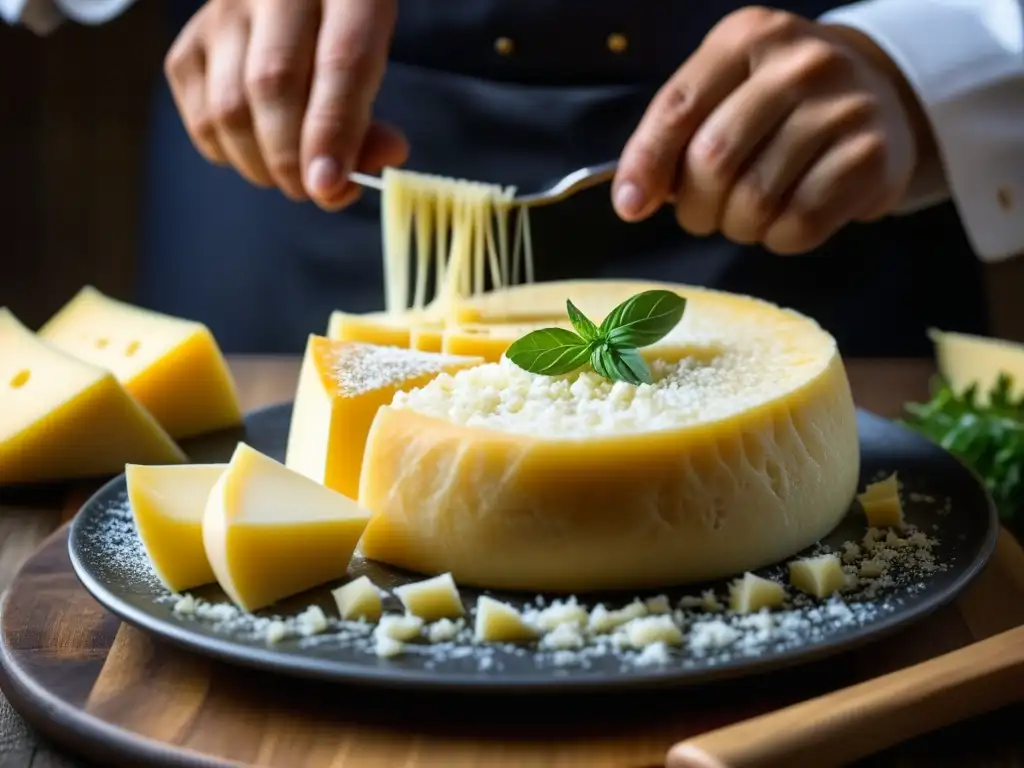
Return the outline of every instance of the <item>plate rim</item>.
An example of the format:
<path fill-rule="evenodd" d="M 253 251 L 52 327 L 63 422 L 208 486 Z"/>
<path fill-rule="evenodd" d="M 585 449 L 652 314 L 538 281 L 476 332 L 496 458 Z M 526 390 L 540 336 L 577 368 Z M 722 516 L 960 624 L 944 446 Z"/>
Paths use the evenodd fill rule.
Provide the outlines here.
<path fill-rule="evenodd" d="M 812 647 L 797 647 L 765 657 L 744 658 L 742 662 L 699 668 L 638 668 L 629 674 L 615 677 L 558 675 L 553 673 L 501 676 L 486 672 L 466 673 L 442 673 L 430 670 L 362 665 L 343 661 L 329 661 L 299 654 L 280 654 L 266 648 L 248 646 L 226 638 L 211 637 L 191 631 L 188 625 L 169 622 L 129 603 L 92 577 L 74 546 L 80 536 L 84 510 L 100 503 L 103 498 L 127 487 L 125 473 L 109 479 L 84 502 L 68 526 L 68 552 L 73 571 L 85 590 L 103 607 L 126 622 L 185 651 L 196 653 L 236 666 L 258 669 L 281 675 L 336 684 L 367 686 L 381 689 L 452 693 L 491 694 L 562 693 L 575 694 L 650 689 L 687 688 L 787 669 L 851 651 L 880 640 L 923 619 L 958 598 L 988 564 L 995 549 L 1001 525 L 994 500 L 984 481 L 974 470 L 941 446 L 931 443 L 959 464 L 982 490 L 988 511 L 985 536 L 974 558 L 945 590 L 921 600 L 907 610 L 896 612 L 874 622 L 851 637 L 824 641 Z M 246 412 L 245 420 L 294 406 L 292 400 Z M 857 414 L 883 421 L 893 428 L 911 431 L 903 424 L 858 407 Z"/>

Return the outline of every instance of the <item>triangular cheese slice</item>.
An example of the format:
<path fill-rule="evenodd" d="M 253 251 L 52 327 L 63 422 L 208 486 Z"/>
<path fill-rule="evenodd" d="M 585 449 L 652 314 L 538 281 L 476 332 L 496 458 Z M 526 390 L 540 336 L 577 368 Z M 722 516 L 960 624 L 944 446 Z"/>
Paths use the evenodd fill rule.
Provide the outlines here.
<path fill-rule="evenodd" d="M 130 396 L 109 371 L 70 356 L 49 345 L 23 326 L 8 309 L 0 307 L 0 484 L 28 483 L 107 475 L 121 472 L 126 462 L 167 464 L 185 462 L 186 456 L 149 413 Z"/>
<path fill-rule="evenodd" d="M 336 341 L 312 334 L 308 340 L 300 375 L 288 442 L 286 461 L 288 467 L 352 498 L 357 496 L 366 437 L 378 408 L 390 403 L 396 392 L 407 391 L 425 384 L 441 373 L 451 373 L 481 364 L 482 358 L 447 355 L 353 342 Z"/>
<path fill-rule="evenodd" d="M 210 491 L 226 469 L 227 464 L 205 464 L 150 466 L 128 464 L 125 468 L 128 495 L 137 531 L 159 579 L 172 592 L 181 592 L 215 581 L 215 576 L 206 556 L 202 536 L 202 522 Z"/>
<path fill-rule="evenodd" d="M 370 516 L 353 501 L 295 472 L 244 444 L 239 444 L 229 465 L 210 493 L 203 521 L 204 548 L 218 582 L 231 599 L 244 610 L 254 611 L 282 599 L 344 576 L 353 552 Z"/>
<path fill-rule="evenodd" d="M 68 353 L 93 364 L 109 369 L 132 395 L 178 440 L 241 424 L 242 415 L 234 382 L 216 341 L 205 325 L 143 309 L 105 296 L 94 288 L 86 286 L 39 330 L 40 336 Z"/>
<path fill-rule="evenodd" d="M 1024 345 L 997 339 L 931 329 L 928 334 L 935 346 L 938 369 L 956 394 L 961 394 L 972 385 L 977 385 L 978 403 L 987 404 L 990 390 L 994 387 L 1000 374 L 1006 374 L 1012 378 L 1011 394 L 1018 398 L 1024 394 Z"/>

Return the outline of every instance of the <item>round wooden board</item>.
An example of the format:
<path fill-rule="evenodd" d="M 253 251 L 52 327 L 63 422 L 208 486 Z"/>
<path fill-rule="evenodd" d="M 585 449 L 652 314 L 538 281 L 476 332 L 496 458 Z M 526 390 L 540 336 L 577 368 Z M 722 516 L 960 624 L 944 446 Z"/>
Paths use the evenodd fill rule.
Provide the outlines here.
<path fill-rule="evenodd" d="M 686 692 L 516 698 L 398 693 L 295 680 L 233 667 L 162 645 L 108 613 L 85 592 L 70 569 L 65 527 L 49 538 L 24 567 L 6 594 L 0 619 L 0 686 L 18 710 L 45 735 L 105 765 L 276 766 L 287 768 L 456 768 L 460 766 L 634 768 L 662 765 L 667 749 L 679 739 L 864 679 L 975 641 L 980 635 L 962 606 L 983 601 L 986 617 L 1015 610 L 1021 593 L 1004 594 L 1007 574 L 989 575 L 1002 567 L 1001 553 L 956 606 L 946 607 L 906 633 L 851 654 L 788 671 Z M 1015 543 L 1000 542 L 1019 562 L 1023 558 Z"/>

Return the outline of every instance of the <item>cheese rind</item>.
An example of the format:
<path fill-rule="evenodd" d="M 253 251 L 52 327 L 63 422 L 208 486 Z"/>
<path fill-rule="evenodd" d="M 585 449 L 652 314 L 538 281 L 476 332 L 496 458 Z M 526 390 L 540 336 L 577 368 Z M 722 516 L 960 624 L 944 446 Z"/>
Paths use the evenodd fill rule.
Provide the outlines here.
<path fill-rule="evenodd" d="M 202 522 L 210 492 L 226 468 L 227 464 L 147 466 L 127 464 L 125 470 L 128 496 L 137 531 L 157 576 L 168 590 L 178 593 L 214 582 L 216 578 L 205 552 L 202 530 Z"/>
<path fill-rule="evenodd" d="M 689 302 L 686 316 L 664 343 L 711 350 L 702 358 L 679 361 L 672 370 L 676 389 L 603 382 L 587 370 L 553 378 L 529 375 L 506 362 L 440 377 L 379 410 L 367 439 L 359 499 L 373 515 L 359 547 L 364 556 L 427 574 L 449 572 L 462 586 L 565 592 L 653 587 L 712 580 L 786 560 L 829 533 L 848 511 L 859 477 L 859 452 L 856 415 L 844 367 L 833 339 L 810 319 L 749 298 L 675 285 Z M 551 290 L 593 308 L 584 291 L 562 285 Z M 633 286 L 613 294 L 624 299 L 635 292 Z"/>
<path fill-rule="evenodd" d="M 419 617 L 428 623 L 444 618 L 453 619 L 461 617 L 466 613 L 455 583 L 450 574 L 442 574 L 433 578 L 400 586 L 393 589 L 394 595 L 399 598 L 408 613 Z"/>
<path fill-rule="evenodd" d="M 186 456 L 149 413 L 132 398 L 109 371 L 73 357 L 52 346 L 24 327 L 7 308 L 0 307 L 0 485 L 41 482 L 107 475 L 122 472 L 125 463 L 168 464 L 185 462 Z"/>
<path fill-rule="evenodd" d="M 814 557 L 798 559 L 788 563 L 788 568 L 790 583 L 799 590 L 819 599 L 824 599 L 841 590 L 845 583 L 845 576 L 840 559 L 834 554 L 829 553 Z"/>
<path fill-rule="evenodd" d="M 41 337 L 69 354 L 95 365 L 109 369 L 131 395 L 147 409 L 173 438 L 180 439 L 238 425 L 243 418 L 233 377 L 215 340 L 206 325 L 147 310 L 108 297 L 87 285 L 39 330 Z"/>
<path fill-rule="evenodd" d="M 204 548 L 218 582 L 230 598 L 243 610 L 254 611 L 284 598 L 345 576 L 352 554 L 370 515 L 349 499 L 295 472 L 240 442 L 227 468 L 211 491 L 203 519 Z"/>
<path fill-rule="evenodd" d="M 337 341 L 310 334 L 301 368 L 286 450 L 286 466 L 351 498 L 357 497 L 366 436 L 378 409 L 391 401 L 395 393 L 423 385 L 440 373 L 450 373 L 483 363 L 479 358 L 459 357 L 353 342 Z"/>

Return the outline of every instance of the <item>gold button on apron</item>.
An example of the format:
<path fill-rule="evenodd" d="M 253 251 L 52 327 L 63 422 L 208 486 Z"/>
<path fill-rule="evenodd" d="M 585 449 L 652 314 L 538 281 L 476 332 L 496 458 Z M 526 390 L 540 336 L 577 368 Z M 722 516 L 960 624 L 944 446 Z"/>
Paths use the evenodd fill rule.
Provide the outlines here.
<path fill-rule="evenodd" d="M 617 54 L 625 52 L 628 47 L 628 40 L 624 35 L 617 33 L 613 33 L 608 36 L 607 41 L 607 46 L 610 51 Z"/>
<path fill-rule="evenodd" d="M 509 37 L 498 37 L 494 43 L 494 49 L 498 54 L 503 56 L 511 54 L 514 49 L 514 43 Z"/>

